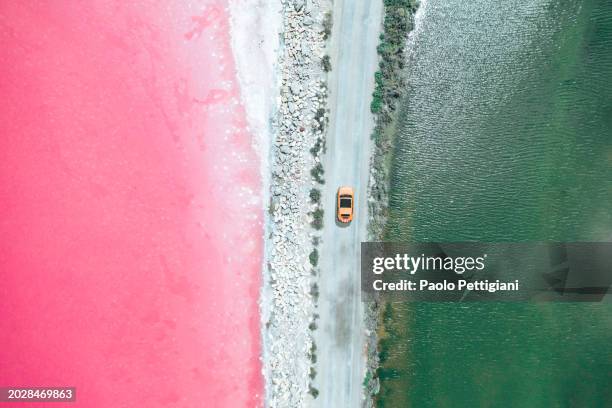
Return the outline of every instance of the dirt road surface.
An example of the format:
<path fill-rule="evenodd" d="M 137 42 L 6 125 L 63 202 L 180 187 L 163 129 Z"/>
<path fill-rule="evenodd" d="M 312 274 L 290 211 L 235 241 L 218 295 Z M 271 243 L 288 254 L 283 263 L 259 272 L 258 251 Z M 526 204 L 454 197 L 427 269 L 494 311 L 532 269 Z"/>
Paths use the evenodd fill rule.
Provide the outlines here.
<path fill-rule="evenodd" d="M 320 392 L 313 405 L 317 407 L 338 407 L 349 408 L 361 406 L 365 364 L 363 310 L 361 302 L 359 262 L 360 254 L 360 242 L 366 240 L 367 214 L 367 189 L 371 146 L 370 137 L 373 126 L 373 119 L 369 107 L 374 86 L 374 74 L 378 66 L 378 57 L 376 51 L 382 18 L 382 1 L 360 0 L 334 0 L 333 27 L 330 49 L 332 71 L 329 82 L 330 126 L 327 142 L 327 152 L 324 158 L 326 182 L 323 191 L 325 214 L 322 245 L 320 253 L 319 319 L 315 337 L 317 348 L 317 375 L 313 384 Z M 344 185 L 351 186 L 356 190 L 354 221 L 348 226 L 340 226 L 335 220 L 336 194 L 338 187 Z"/>

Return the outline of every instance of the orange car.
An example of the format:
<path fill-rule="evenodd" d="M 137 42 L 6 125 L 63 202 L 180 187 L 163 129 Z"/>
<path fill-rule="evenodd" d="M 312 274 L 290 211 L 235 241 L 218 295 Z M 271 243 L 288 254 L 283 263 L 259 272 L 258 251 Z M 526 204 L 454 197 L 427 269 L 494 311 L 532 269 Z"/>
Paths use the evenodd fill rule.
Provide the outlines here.
<path fill-rule="evenodd" d="M 354 198 L 354 193 L 352 187 L 343 186 L 338 189 L 337 198 L 337 215 L 338 221 L 343 223 L 347 223 L 351 222 L 353 218 Z"/>

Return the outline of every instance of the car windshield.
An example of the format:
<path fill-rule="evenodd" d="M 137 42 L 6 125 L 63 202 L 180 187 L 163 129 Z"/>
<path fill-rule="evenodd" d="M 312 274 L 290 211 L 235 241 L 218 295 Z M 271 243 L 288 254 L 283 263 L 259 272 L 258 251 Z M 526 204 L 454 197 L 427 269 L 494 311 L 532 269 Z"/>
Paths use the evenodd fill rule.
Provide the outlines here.
<path fill-rule="evenodd" d="M 350 208 L 351 206 L 351 199 L 349 198 L 341 198 L 340 201 L 340 207 L 345 208 Z"/>

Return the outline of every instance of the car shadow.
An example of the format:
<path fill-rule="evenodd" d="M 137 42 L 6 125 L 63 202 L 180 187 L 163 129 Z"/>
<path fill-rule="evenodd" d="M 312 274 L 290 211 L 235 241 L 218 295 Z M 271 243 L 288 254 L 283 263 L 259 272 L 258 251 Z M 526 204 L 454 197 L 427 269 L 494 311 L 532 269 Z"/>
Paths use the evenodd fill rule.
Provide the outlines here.
<path fill-rule="evenodd" d="M 334 219 L 337 227 L 344 228 L 348 228 L 351 224 L 351 222 L 347 223 L 340 222 L 338 219 L 337 214 L 335 214 Z"/>

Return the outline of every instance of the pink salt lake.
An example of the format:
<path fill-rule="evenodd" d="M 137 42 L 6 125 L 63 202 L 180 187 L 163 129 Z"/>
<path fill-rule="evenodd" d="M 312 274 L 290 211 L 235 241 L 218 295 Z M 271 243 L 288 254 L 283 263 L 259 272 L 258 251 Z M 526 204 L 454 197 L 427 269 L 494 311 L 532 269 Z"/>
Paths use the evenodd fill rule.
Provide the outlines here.
<path fill-rule="evenodd" d="M 85 2 L 5 1 L 0 4 L 0 365 L 0 386 L 76 386 L 77 403 L 34 403 L 27 406 L 78 407 L 249 407 L 262 405 L 263 381 L 261 375 L 258 305 L 262 240 L 259 164 L 245 121 L 230 48 L 228 13 L 226 1 L 142 1 L 97 0 Z M 2 407 L 25 405 L 0 403 Z"/>

